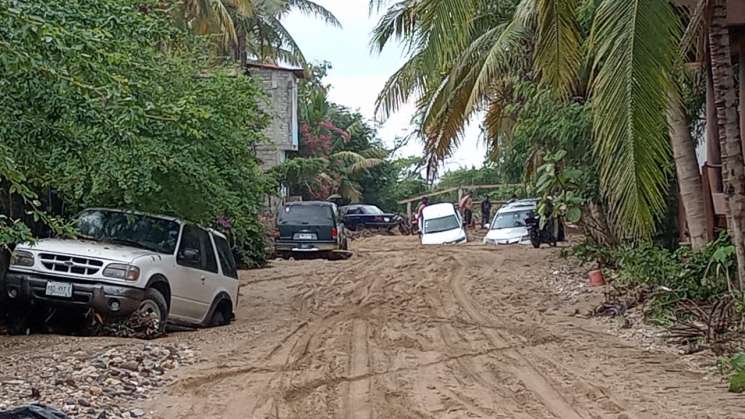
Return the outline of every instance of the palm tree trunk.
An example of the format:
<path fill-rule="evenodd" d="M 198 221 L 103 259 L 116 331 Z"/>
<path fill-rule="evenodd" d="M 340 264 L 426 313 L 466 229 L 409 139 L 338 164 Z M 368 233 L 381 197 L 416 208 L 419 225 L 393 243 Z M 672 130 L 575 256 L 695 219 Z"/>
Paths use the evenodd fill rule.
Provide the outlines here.
<path fill-rule="evenodd" d="M 670 134 L 680 194 L 688 228 L 692 248 L 697 249 L 703 247 L 710 238 L 707 235 L 707 223 L 704 198 L 702 194 L 703 186 L 693 140 L 690 133 L 687 116 L 681 101 L 676 98 L 671 101 L 668 111 L 668 120 L 670 128 Z"/>
<path fill-rule="evenodd" d="M 709 34 L 709 42 L 711 65 L 716 102 L 719 132 L 719 139 L 722 156 L 724 191 L 728 199 L 730 232 L 736 251 L 738 270 L 738 277 L 741 287 L 745 278 L 745 163 L 741 144 L 737 103 L 737 90 L 735 84 L 734 72 L 731 60 L 731 49 L 729 31 L 727 27 L 727 0 L 712 0 L 712 15 Z"/>
<path fill-rule="evenodd" d="M 247 61 L 247 56 L 246 45 L 247 35 L 245 30 L 241 29 L 237 34 L 238 41 L 237 46 L 239 57 L 239 61 L 242 69 L 246 67 Z"/>
<path fill-rule="evenodd" d="M 721 154 L 719 140 L 719 133 L 717 123 L 717 110 L 713 83 L 711 69 L 707 67 L 706 72 L 707 83 L 706 102 L 706 162 L 711 166 L 718 168 L 721 164 Z M 709 181 L 711 190 L 718 193 L 722 192 L 722 188 L 721 171 L 718 169 L 714 170 L 708 167 L 704 170 L 709 170 Z M 710 61 L 707 53 L 707 62 L 711 62 Z"/>

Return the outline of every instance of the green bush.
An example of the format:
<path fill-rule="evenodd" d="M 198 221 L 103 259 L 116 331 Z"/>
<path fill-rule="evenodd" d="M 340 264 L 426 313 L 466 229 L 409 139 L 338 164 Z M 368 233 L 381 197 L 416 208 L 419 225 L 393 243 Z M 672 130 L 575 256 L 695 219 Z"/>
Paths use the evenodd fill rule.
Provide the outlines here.
<path fill-rule="evenodd" d="M 255 81 L 231 69 L 209 64 L 206 41 L 174 26 L 170 13 L 158 0 L 51 0 L 31 2 L 0 0 L 0 140 L 0 179 L 9 179 L 10 185 L 5 191 L 52 191 L 63 200 L 67 217 L 83 207 L 107 206 L 174 215 L 209 226 L 219 217 L 230 218 L 235 237 L 251 265 L 264 262 L 262 235 L 257 219 L 265 193 L 273 186 L 262 173 L 251 147 L 262 139 L 268 116 L 260 110 L 261 89 Z M 25 230 L 17 225 L 15 216 L 0 220 L 0 245 L 24 238 Z M 13 213 L 0 205 L 4 214 Z"/>
<path fill-rule="evenodd" d="M 728 359 L 728 369 L 730 370 L 729 383 L 729 391 L 735 393 L 741 393 L 745 392 L 745 353 L 738 353 Z"/>
<path fill-rule="evenodd" d="M 712 302 L 729 292 L 728 277 L 732 277 L 734 268 L 734 257 L 729 240 L 725 235 L 708 244 L 702 249 L 694 251 L 687 247 L 681 247 L 673 251 L 647 242 L 613 248 L 608 248 L 587 243 L 577 246 L 572 253 L 583 262 L 600 261 L 607 270 L 616 288 L 647 288 L 651 293 L 650 310 L 649 315 L 658 322 L 667 323 L 673 319 L 671 311 L 680 300 L 690 300 L 702 303 Z"/>

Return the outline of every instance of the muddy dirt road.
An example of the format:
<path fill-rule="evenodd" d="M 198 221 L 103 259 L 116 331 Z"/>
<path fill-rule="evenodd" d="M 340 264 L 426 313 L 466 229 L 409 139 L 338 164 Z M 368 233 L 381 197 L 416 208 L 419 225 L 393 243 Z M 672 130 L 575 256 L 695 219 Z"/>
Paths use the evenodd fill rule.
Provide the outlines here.
<path fill-rule="evenodd" d="M 721 383 L 688 370 L 683 362 L 669 353 L 643 351 L 619 338 L 603 333 L 595 320 L 574 317 L 542 279 L 562 262 L 556 249 L 490 248 L 475 244 L 459 247 L 420 248 L 412 238 L 378 237 L 355 242 L 357 255 L 348 261 L 281 261 L 266 270 L 243 272 L 242 299 L 235 323 L 226 328 L 172 335 L 167 340 L 187 340 L 200 351 L 202 362 L 181 369 L 174 383 L 142 407 L 155 417 L 170 418 L 617 418 L 745 417 L 745 399 L 728 393 Z"/>

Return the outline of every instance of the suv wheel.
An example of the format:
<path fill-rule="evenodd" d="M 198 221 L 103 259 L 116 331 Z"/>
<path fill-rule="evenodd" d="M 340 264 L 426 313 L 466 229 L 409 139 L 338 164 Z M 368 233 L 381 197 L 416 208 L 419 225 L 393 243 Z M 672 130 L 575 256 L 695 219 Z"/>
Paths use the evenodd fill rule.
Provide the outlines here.
<path fill-rule="evenodd" d="M 230 307 L 228 302 L 222 301 L 218 306 L 212 316 L 210 323 L 210 327 L 216 327 L 228 325 L 230 322 Z"/>
<path fill-rule="evenodd" d="M 165 332 L 168 315 L 168 307 L 164 296 L 157 289 L 150 288 L 145 291 L 145 295 L 137 309 L 138 314 L 143 317 L 150 318 L 157 322 L 157 333 L 162 334 Z"/>
<path fill-rule="evenodd" d="M 31 312 L 18 309 L 10 309 L 7 314 L 7 328 L 8 334 L 13 335 L 24 335 L 28 333 L 30 328 Z"/>

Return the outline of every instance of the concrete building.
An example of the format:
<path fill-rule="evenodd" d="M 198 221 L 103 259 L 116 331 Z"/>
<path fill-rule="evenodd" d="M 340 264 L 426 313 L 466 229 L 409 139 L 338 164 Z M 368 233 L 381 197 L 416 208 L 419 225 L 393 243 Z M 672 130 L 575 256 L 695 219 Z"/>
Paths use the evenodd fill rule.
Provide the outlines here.
<path fill-rule="evenodd" d="M 255 151 L 265 171 L 286 161 L 288 152 L 297 151 L 299 143 L 298 124 L 298 80 L 305 78 L 303 69 L 287 68 L 271 64 L 247 63 L 247 72 L 262 83 L 263 88 L 267 95 L 269 102 L 264 110 L 271 116 L 272 120 L 265 133 L 270 142 L 256 145 Z"/>

